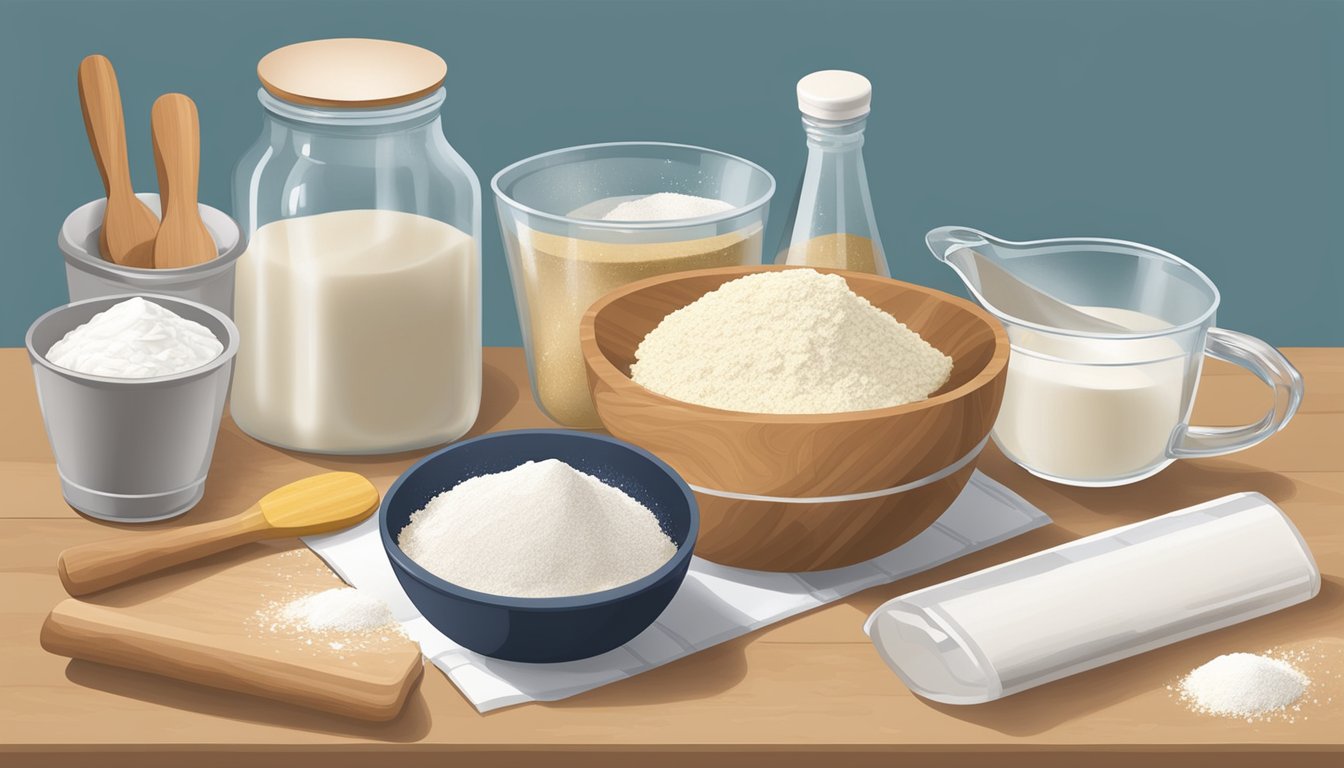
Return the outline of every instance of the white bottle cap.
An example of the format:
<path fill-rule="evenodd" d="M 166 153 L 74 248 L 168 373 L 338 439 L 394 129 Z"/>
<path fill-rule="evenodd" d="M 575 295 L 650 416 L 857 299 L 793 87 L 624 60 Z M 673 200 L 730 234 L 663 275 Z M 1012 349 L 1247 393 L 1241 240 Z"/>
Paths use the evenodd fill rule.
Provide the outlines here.
<path fill-rule="evenodd" d="M 797 93 L 800 112 L 808 116 L 826 120 L 848 120 L 868 114 L 870 110 L 872 88 L 868 78 L 856 73 L 842 70 L 827 70 L 812 73 L 802 78 L 797 85 Z"/>

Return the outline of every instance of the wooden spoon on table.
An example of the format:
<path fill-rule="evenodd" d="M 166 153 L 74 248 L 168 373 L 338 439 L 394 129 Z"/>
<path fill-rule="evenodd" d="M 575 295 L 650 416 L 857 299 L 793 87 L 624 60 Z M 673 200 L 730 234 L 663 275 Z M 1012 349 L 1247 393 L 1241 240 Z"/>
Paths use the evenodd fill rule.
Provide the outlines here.
<path fill-rule="evenodd" d="M 152 106 L 151 121 L 154 154 L 158 175 L 162 214 L 153 248 L 154 266 L 158 268 L 179 268 L 207 262 L 218 256 L 216 244 L 200 217 L 198 199 L 200 141 L 198 113 L 194 102 L 184 94 L 170 93 L 159 97 Z"/>
<path fill-rule="evenodd" d="M 306 536 L 337 531 L 353 525 L 368 517 L 379 505 L 379 493 L 365 477 L 352 472 L 331 472 L 296 481 L 267 494 L 257 503 L 239 515 L 221 520 L 72 547 L 61 553 L 58 562 L 58 573 L 69 595 L 77 596 L 99 591 L 139 577 L 249 543 L 266 539 Z"/>
<path fill-rule="evenodd" d="M 87 56 L 81 63 L 78 72 L 78 88 L 85 125 L 91 148 L 106 191 L 107 199 L 99 241 L 100 251 L 104 259 L 123 266 L 153 268 L 153 245 L 159 226 L 158 219 L 150 208 L 136 198 L 130 176 L 122 104 L 115 72 L 109 60 L 100 54 Z"/>

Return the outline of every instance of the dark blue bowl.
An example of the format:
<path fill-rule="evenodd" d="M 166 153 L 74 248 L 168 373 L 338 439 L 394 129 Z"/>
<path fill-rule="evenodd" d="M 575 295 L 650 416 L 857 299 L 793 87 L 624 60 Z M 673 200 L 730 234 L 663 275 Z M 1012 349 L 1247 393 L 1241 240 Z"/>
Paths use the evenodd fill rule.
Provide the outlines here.
<path fill-rule="evenodd" d="M 625 644 L 653 623 L 675 595 L 687 573 L 699 528 L 698 509 L 691 489 L 669 466 L 645 450 L 607 436 L 560 430 L 523 430 L 490 434 L 452 445 L 425 457 L 399 477 L 384 496 L 379 512 L 380 534 L 392 568 L 412 603 L 434 627 L 461 645 L 480 654 L 513 661 L 556 662 L 592 657 Z M 643 579 L 612 589 L 580 596 L 549 598 L 523 598 L 498 596 L 467 589 L 437 577 L 410 559 L 395 542 L 413 512 L 423 508 L 433 497 L 474 476 L 511 470 L 528 460 L 558 459 L 621 489 L 650 509 L 678 548 L 671 560 Z"/>

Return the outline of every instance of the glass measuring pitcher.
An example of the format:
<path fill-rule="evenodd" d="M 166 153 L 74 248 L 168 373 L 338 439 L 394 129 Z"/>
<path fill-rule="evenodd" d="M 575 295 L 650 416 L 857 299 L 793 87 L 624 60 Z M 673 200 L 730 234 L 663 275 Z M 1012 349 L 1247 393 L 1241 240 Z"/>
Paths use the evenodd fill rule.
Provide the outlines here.
<path fill-rule="evenodd" d="M 992 432 L 996 444 L 1012 460 L 1043 479 L 1077 486 L 1115 486 L 1150 478 L 1177 459 L 1219 456 L 1254 446 L 1284 427 L 1298 409 L 1304 385 L 1299 372 L 1272 346 L 1256 338 L 1214 326 L 1220 296 L 1214 284 L 1198 269 L 1167 252 L 1138 243 L 1098 238 L 1070 238 L 1011 243 L 965 227 L 941 227 L 925 235 L 929 250 L 958 273 L 977 300 L 1005 325 L 1012 347 L 1003 404 Z M 1199 427 L 1188 424 L 1205 355 L 1247 368 L 1272 389 L 1273 406 L 1258 422 L 1240 427 Z"/>

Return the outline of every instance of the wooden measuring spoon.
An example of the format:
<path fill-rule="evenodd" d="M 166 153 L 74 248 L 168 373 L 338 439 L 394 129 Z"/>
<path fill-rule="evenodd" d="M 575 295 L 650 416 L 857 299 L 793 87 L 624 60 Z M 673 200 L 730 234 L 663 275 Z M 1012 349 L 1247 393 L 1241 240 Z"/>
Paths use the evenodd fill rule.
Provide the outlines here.
<path fill-rule="evenodd" d="M 201 219 L 198 206 L 199 158 L 200 149 L 199 120 L 195 103 L 187 96 L 178 92 L 161 95 L 154 103 L 151 112 L 152 139 L 160 192 L 162 216 L 153 246 L 153 265 L 158 268 L 181 268 L 210 261 L 218 255 L 216 244 Z"/>
<path fill-rule="evenodd" d="M 59 575 L 69 595 L 77 596 L 99 591 L 136 578 L 245 544 L 266 539 L 296 537 L 332 532 L 354 525 L 369 516 L 379 504 L 379 493 L 365 477 L 352 472 L 331 472 L 293 482 L 265 495 L 258 503 L 236 516 L 212 522 L 72 547 L 61 553 L 58 562 Z"/>
<path fill-rule="evenodd" d="M 78 69 L 78 89 L 87 135 L 106 191 L 107 199 L 99 241 L 100 252 L 104 259 L 123 266 L 153 268 L 153 246 L 159 223 L 152 210 L 136 197 L 130 176 L 122 104 L 115 72 L 106 56 L 95 54 L 84 58 Z"/>

